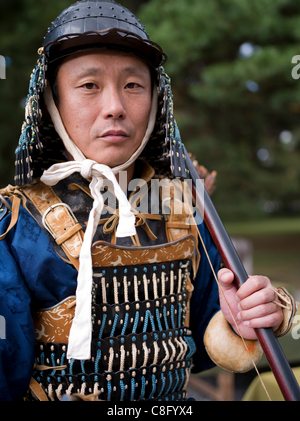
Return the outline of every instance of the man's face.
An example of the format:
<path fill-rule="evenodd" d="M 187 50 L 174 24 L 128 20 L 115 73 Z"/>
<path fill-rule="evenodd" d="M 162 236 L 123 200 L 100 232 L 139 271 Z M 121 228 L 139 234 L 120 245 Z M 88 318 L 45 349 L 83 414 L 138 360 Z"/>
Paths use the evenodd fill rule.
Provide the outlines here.
<path fill-rule="evenodd" d="M 98 51 L 75 54 L 65 59 L 58 71 L 57 78 L 58 95 L 59 99 L 58 108 L 63 122 L 70 137 L 86 157 L 99 163 L 114 167 L 127 161 L 132 154 L 139 146 L 145 134 L 148 124 L 151 107 L 152 94 L 150 69 L 145 62 L 132 54 L 110 51 Z"/>

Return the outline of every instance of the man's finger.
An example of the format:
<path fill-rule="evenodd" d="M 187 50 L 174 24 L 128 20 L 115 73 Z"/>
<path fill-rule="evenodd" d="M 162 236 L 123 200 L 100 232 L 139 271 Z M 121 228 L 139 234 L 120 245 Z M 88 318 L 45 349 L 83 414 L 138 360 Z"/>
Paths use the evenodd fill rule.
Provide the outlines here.
<path fill-rule="evenodd" d="M 248 280 L 241 286 L 237 292 L 237 296 L 239 300 L 243 300 L 243 299 L 260 290 L 270 285 L 270 281 L 267 277 L 261 276 L 250 276 Z"/>
<path fill-rule="evenodd" d="M 257 306 L 269 303 L 275 300 L 276 298 L 276 294 L 269 288 L 264 288 L 260 290 L 255 292 L 249 296 L 241 300 L 238 300 L 239 304 L 238 303 L 238 308 L 241 310 L 247 310 Z"/>
<path fill-rule="evenodd" d="M 234 279 L 234 275 L 230 270 L 226 269 L 221 269 L 218 273 L 218 279 L 220 284 L 222 288 L 230 287 Z"/>

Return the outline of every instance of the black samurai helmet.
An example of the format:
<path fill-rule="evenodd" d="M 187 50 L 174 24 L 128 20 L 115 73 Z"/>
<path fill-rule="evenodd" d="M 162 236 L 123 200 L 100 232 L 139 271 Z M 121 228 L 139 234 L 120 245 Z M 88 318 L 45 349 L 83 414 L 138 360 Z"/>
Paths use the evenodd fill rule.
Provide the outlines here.
<path fill-rule="evenodd" d="M 61 13 L 51 25 L 44 39 L 43 46 L 38 50 L 39 58 L 31 76 L 25 111 L 25 120 L 22 127 L 22 132 L 16 152 L 16 167 L 15 184 L 20 185 L 30 184 L 53 164 L 64 160 L 63 154 L 64 146 L 49 117 L 44 101 L 43 93 L 46 82 L 53 86 L 57 68 L 64 58 L 75 52 L 98 49 L 114 50 L 133 53 L 147 62 L 150 66 L 156 82 L 158 91 L 158 108 L 155 128 L 141 156 L 151 164 L 159 174 L 170 178 L 177 177 L 185 178 L 188 176 L 179 132 L 173 116 L 173 97 L 169 78 L 162 67 L 167 58 L 161 47 L 150 39 L 143 25 L 129 10 L 113 1 L 105 0 L 82 0 L 72 5 Z"/>

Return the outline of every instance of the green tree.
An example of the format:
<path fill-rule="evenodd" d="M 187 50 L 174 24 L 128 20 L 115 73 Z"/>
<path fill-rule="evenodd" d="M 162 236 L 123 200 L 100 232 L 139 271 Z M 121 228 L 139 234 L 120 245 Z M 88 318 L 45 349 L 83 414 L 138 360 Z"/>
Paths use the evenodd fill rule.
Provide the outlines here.
<path fill-rule="evenodd" d="M 44 0 L 1 0 L 0 29 L 0 54 L 6 57 L 7 66 L 6 73 L 6 79 L 0 81 L 0 173 L 1 187 L 9 183 L 13 183 L 14 171 L 14 151 L 17 145 L 21 130 L 22 123 L 24 119 L 24 109 L 25 101 L 28 91 L 29 77 L 38 57 L 37 50 L 42 44 L 47 28 L 61 10 L 72 3 L 67 0 L 62 0 L 51 2 Z"/>
<path fill-rule="evenodd" d="M 228 218 L 259 216 L 262 208 L 269 210 L 296 208 L 300 183 L 299 153 L 300 81 L 292 79 L 292 57 L 300 53 L 300 3 L 296 0 L 195 0 L 118 0 L 122 4 L 130 9 L 140 17 L 152 39 L 161 44 L 169 57 L 166 68 L 171 77 L 175 100 L 175 115 L 179 124 L 183 140 L 204 166 L 218 171 L 218 187 L 214 195 L 214 200 L 222 216 Z M 57 0 L 53 3 L 46 0 L 0 0 L 0 55 L 7 56 L 6 80 L 0 80 L 0 184 L 13 183 L 14 165 L 14 150 L 17 144 L 24 115 L 24 100 L 27 94 L 30 73 L 37 59 L 37 53 L 48 26 L 64 8 L 72 4 L 73 0 Z"/>
<path fill-rule="evenodd" d="M 37 50 L 41 46 L 48 27 L 55 18 L 66 8 L 73 4 L 76 0 L 57 0 L 53 1 L 45 0 L 0 0 L 0 55 L 6 57 L 6 79 L 0 79 L 0 187 L 14 182 L 14 152 L 18 142 L 24 117 L 24 107 L 27 94 L 30 75 L 38 57 Z M 139 10 L 140 6 L 149 0 L 125 0 L 120 2 L 135 13 Z"/>
<path fill-rule="evenodd" d="M 186 2 L 179 0 L 153 0 L 143 7 L 139 15 L 151 36 L 163 47 L 169 57 L 165 67 L 172 79 L 176 118 L 179 124 L 183 140 L 190 151 L 194 153 L 202 164 L 218 171 L 218 187 L 213 198 L 221 215 L 227 219 L 251 217 L 277 210 L 288 211 L 298 203 L 300 187 L 299 145 L 300 81 L 293 79 L 291 73 L 293 68 L 292 57 L 300 53 L 300 2 L 292 0 L 190 0 Z"/>

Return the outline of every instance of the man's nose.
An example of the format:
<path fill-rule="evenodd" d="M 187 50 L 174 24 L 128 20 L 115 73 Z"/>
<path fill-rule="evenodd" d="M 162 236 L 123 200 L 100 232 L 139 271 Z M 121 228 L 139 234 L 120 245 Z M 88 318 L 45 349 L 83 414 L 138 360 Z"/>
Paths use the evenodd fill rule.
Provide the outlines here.
<path fill-rule="evenodd" d="M 104 118 L 117 119 L 124 119 L 126 115 L 126 113 L 122 96 L 118 89 L 116 87 L 112 87 L 110 88 L 105 90 L 105 92 L 103 96 L 103 109 L 102 113 Z"/>

